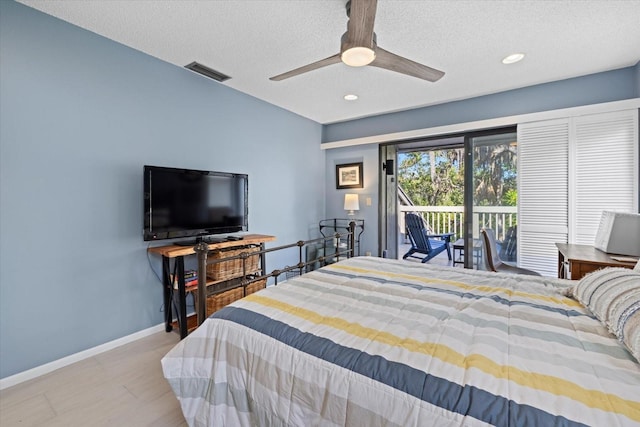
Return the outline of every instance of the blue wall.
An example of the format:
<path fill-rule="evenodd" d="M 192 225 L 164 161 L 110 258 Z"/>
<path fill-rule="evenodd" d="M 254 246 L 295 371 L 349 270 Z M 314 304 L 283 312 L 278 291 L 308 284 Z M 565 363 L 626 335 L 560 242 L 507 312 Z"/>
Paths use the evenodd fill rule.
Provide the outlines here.
<path fill-rule="evenodd" d="M 5 377 L 162 323 L 162 289 L 151 267 L 160 272 L 159 259 L 147 260 L 146 244 L 142 239 L 142 167 L 147 164 L 247 173 L 250 177 L 250 232 L 276 235 L 281 245 L 306 237 L 324 215 L 325 154 L 320 150 L 321 125 L 184 70 L 14 2 L 0 1 L 0 113 L 0 377 Z M 288 259 L 274 259 L 273 266 Z"/>
<path fill-rule="evenodd" d="M 360 255 L 364 255 L 369 251 L 374 256 L 378 256 L 378 202 L 379 198 L 378 189 L 378 162 L 379 154 L 377 145 L 373 144 L 348 150 L 342 149 L 326 150 L 326 172 L 325 183 L 328 196 L 326 200 L 326 218 L 348 218 L 347 213 L 344 209 L 344 194 L 349 193 L 359 194 L 359 210 L 353 218 L 363 219 L 365 228 L 360 240 Z M 336 189 L 336 178 L 335 173 L 336 165 L 363 162 L 363 189 Z M 366 202 L 367 198 L 371 198 L 371 205 L 367 206 Z"/>
<path fill-rule="evenodd" d="M 494 94 L 405 111 L 375 116 L 344 122 L 325 125 L 323 131 L 323 142 L 330 142 L 381 134 L 427 128 L 501 117 L 628 99 L 640 97 L 639 90 L 640 69 L 636 66 L 512 90 Z"/>

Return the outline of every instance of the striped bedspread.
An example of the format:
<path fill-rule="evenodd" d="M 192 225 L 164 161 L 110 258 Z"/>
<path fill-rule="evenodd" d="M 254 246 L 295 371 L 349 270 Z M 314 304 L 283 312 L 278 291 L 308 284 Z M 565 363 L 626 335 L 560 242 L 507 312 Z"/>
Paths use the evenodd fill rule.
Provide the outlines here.
<path fill-rule="evenodd" d="M 558 291 L 569 282 L 548 278 L 478 272 L 369 257 L 357 257 L 337 263 L 261 291 L 220 310 L 174 348 L 162 360 L 164 374 L 180 402 L 185 417 L 190 426 L 537 426 L 640 426 L 640 365 L 587 310 Z"/>

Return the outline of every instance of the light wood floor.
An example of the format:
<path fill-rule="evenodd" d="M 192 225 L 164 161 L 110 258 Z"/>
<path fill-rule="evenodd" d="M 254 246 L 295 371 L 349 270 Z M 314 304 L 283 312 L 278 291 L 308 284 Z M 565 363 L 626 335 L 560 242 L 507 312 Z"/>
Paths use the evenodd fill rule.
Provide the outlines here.
<path fill-rule="evenodd" d="M 146 426 L 163 427 L 186 426 L 179 404 L 162 374 L 160 360 L 180 339 L 176 333 L 159 332 L 150 336 L 60 369 L 48 374 L 0 391 L 0 427 L 23 426 L 84 426 Z"/>

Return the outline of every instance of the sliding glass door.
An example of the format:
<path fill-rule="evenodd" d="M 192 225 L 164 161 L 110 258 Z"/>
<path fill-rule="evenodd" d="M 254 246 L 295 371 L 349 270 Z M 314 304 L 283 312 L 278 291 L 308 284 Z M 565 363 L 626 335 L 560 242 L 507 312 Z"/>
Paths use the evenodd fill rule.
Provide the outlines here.
<path fill-rule="evenodd" d="M 453 265 L 462 264 L 467 268 L 484 268 L 480 230 L 487 227 L 493 230 L 499 245 L 499 252 L 505 261 L 517 262 L 517 141 L 515 128 L 510 128 L 433 138 L 426 140 L 384 145 L 380 147 L 381 168 L 380 173 L 380 254 L 392 258 L 401 258 L 411 246 L 404 222 L 404 215 L 411 211 L 421 216 L 431 231 L 437 234 L 450 233 L 454 260 L 449 261 L 446 252 L 428 262 L 435 264 Z"/>
<path fill-rule="evenodd" d="M 471 134 L 466 137 L 467 161 L 473 166 L 467 169 L 465 184 L 469 190 L 465 199 L 465 264 L 466 268 L 485 269 L 480 230 L 486 229 L 495 236 L 499 256 L 501 260 L 517 264 L 517 205 L 518 201 L 517 184 L 517 135 L 515 130 L 482 132 Z"/>
<path fill-rule="evenodd" d="M 425 227 L 433 234 L 451 234 L 451 244 L 458 241 L 459 249 L 454 251 L 455 261 L 461 263 L 463 229 L 464 155 L 464 136 L 452 136 L 420 141 L 382 146 L 380 153 L 385 168 L 381 172 L 380 178 L 381 188 L 381 229 L 379 234 L 381 238 L 381 246 L 389 258 L 401 258 L 411 247 L 404 216 L 409 213 L 415 213 L 424 219 Z M 432 264 L 452 264 L 445 253 L 431 260 Z M 391 161 L 394 167 L 386 166 Z M 428 254 L 417 253 L 423 257 Z"/>

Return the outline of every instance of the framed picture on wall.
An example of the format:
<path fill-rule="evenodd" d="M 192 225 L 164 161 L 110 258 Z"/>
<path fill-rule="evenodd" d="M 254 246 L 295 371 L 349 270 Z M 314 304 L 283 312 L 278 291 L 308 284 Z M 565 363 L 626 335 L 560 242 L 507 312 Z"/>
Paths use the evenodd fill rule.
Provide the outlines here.
<path fill-rule="evenodd" d="M 336 189 L 342 189 L 363 188 L 363 162 L 358 163 L 336 165 Z"/>

